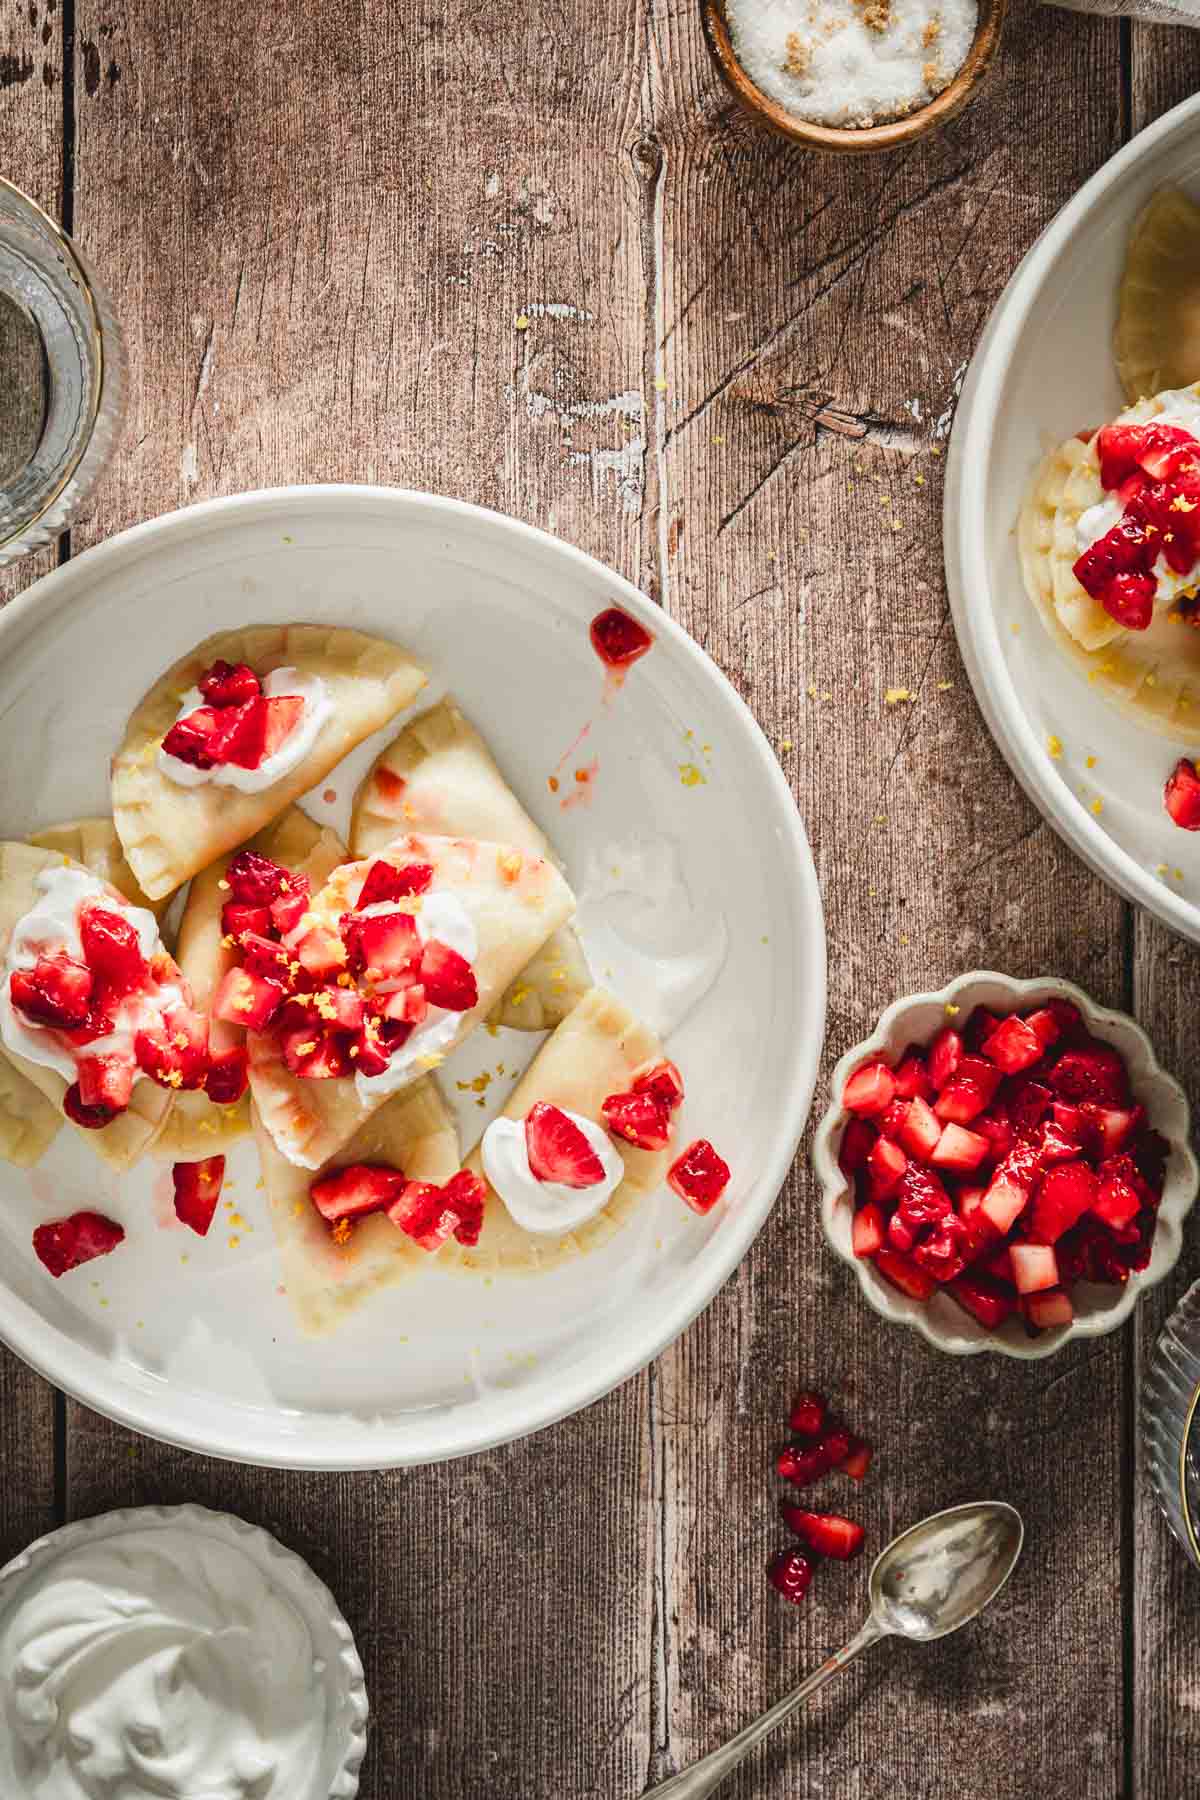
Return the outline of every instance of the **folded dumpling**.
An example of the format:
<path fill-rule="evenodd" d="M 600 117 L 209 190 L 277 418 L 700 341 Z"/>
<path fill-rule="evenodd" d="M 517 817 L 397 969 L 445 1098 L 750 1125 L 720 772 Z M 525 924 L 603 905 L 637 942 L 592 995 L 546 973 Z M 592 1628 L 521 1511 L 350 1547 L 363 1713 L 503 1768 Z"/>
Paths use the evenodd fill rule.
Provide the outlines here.
<path fill-rule="evenodd" d="M 52 826 L 31 835 L 28 841 L 35 846 L 65 855 L 109 883 L 134 905 L 148 908 L 161 920 L 170 901 L 165 896 L 154 901 L 143 892 L 126 859 L 112 819 L 107 817 L 77 819 Z"/>
<path fill-rule="evenodd" d="M 319 781 L 359 743 L 409 705 L 426 681 L 425 674 L 398 645 L 345 628 L 258 625 L 214 635 L 182 658 L 157 681 L 135 709 L 112 765 L 113 818 L 131 869 L 147 895 L 160 899 L 233 846 L 245 842 Z"/>

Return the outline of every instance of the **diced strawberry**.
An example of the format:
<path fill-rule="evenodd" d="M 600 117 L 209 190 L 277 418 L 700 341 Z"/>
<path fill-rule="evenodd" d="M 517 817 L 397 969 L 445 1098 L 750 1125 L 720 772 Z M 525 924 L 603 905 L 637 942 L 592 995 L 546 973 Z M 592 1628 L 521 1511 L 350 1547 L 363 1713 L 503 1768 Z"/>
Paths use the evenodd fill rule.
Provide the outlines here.
<path fill-rule="evenodd" d="M 213 998 L 212 1011 L 214 1017 L 259 1032 L 263 1031 L 275 1016 L 286 997 L 286 990 L 280 982 L 251 969 L 234 967 L 223 977 Z"/>
<path fill-rule="evenodd" d="M 434 872 L 432 865 L 424 862 L 414 862 L 398 867 L 384 860 L 377 860 L 371 864 L 356 903 L 356 910 L 361 911 L 374 904 L 391 902 L 427 892 L 432 884 Z"/>
<path fill-rule="evenodd" d="M 872 1196 L 877 1199 L 883 1199 L 895 1192 L 908 1165 L 908 1158 L 900 1147 L 889 1139 L 879 1137 L 872 1150 L 868 1162 Z"/>
<path fill-rule="evenodd" d="M 928 1102 L 933 1099 L 935 1091 L 922 1056 L 910 1047 L 894 1072 L 897 1098 L 910 1100 L 918 1097 Z"/>
<path fill-rule="evenodd" d="M 1041 1120 L 1036 1143 L 1042 1164 L 1047 1167 L 1057 1162 L 1078 1159 L 1080 1148 L 1079 1141 L 1065 1130 L 1054 1116 Z"/>
<path fill-rule="evenodd" d="M 81 909 L 79 922 L 81 942 L 86 960 L 100 989 L 108 996 L 119 998 L 137 991 L 145 985 L 148 977 L 148 965 L 142 954 L 137 932 L 130 920 L 115 911 L 94 904 Z"/>
<path fill-rule="evenodd" d="M 932 1170 L 915 1162 L 910 1162 L 901 1179 L 897 1211 L 914 1231 L 918 1232 L 943 1220 L 952 1210 L 952 1202 L 944 1185 Z"/>
<path fill-rule="evenodd" d="M 288 949 L 272 938 L 248 931 L 243 934 L 239 945 L 243 964 L 248 970 L 266 976 L 289 989 L 294 985 L 292 966 L 293 959 Z"/>
<path fill-rule="evenodd" d="M 204 771 L 224 763 L 227 743 L 254 701 L 239 707 L 215 708 L 211 706 L 198 708 L 173 724 L 163 738 L 162 747 L 165 754 Z"/>
<path fill-rule="evenodd" d="M 227 709 L 227 716 L 235 722 L 223 737 L 219 760 L 243 768 L 256 769 L 275 755 L 301 721 L 305 705 L 303 697 L 295 695 L 265 697 L 260 695 L 240 707 Z"/>
<path fill-rule="evenodd" d="M 969 1173 L 977 1169 L 983 1161 L 989 1157 L 991 1149 L 987 1138 L 950 1122 L 944 1127 L 935 1146 L 930 1154 L 930 1161 L 934 1167 L 960 1173 Z"/>
<path fill-rule="evenodd" d="M 478 989 L 475 975 L 470 963 L 456 951 L 434 938 L 424 944 L 421 953 L 418 979 L 423 987 L 429 1004 L 449 1011 L 466 1012 L 478 1004 Z"/>
<path fill-rule="evenodd" d="M 930 1078 L 939 1094 L 957 1070 L 962 1059 L 964 1048 L 962 1037 L 950 1027 L 945 1027 L 935 1037 L 929 1049 L 927 1063 Z"/>
<path fill-rule="evenodd" d="M 603 1181 L 605 1172 L 602 1162 L 583 1132 L 569 1115 L 556 1106 L 537 1101 L 526 1116 L 524 1128 L 527 1153 L 531 1172 L 539 1181 L 556 1183 L 574 1189 L 585 1189 Z"/>
<path fill-rule="evenodd" d="M 223 904 L 221 915 L 222 934 L 241 940 L 243 934 L 250 933 L 264 936 L 272 930 L 272 913 L 269 907 L 250 904 L 234 900 Z"/>
<path fill-rule="evenodd" d="M 217 659 L 201 677 L 197 685 L 201 693 L 211 706 L 218 708 L 241 705 L 261 694 L 261 684 L 255 672 L 246 664 L 232 665 L 223 659 Z"/>
<path fill-rule="evenodd" d="M 301 873 L 292 872 L 287 875 L 279 895 L 270 905 L 270 917 L 273 930 L 285 937 L 297 927 L 308 909 L 311 896 L 311 885 L 307 876 Z"/>
<path fill-rule="evenodd" d="M 908 1115 L 909 1103 L 896 1098 L 876 1122 L 880 1135 L 895 1141 L 899 1141 L 903 1127 Z"/>
<path fill-rule="evenodd" d="M 415 917 L 409 912 L 397 910 L 366 917 L 356 912 L 342 915 L 340 929 L 351 968 L 358 972 L 366 972 L 368 980 L 375 981 L 385 977 L 414 975 L 422 953 Z"/>
<path fill-rule="evenodd" d="M 1001 1022 L 998 1016 L 982 1005 L 978 1005 L 973 1009 L 962 1034 L 965 1045 L 969 1051 L 976 1055 L 980 1054 L 987 1039 Z"/>
<path fill-rule="evenodd" d="M 634 1074 L 631 1085 L 633 1092 L 648 1092 L 663 1106 L 673 1112 L 683 1103 L 685 1095 L 683 1079 L 677 1066 L 669 1060 L 663 1059 L 643 1065 Z"/>
<path fill-rule="evenodd" d="M 984 1045 L 984 1055 L 1007 1074 L 1011 1075 L 1031 1067 L 1039 1061 L 1043 1053 L 1043 1045 L 1040 1038 L 1027 1023 L 1014 1015 L 1003 1020 Z"/>
<path fill-rule="evenodd" d="M 1048 1078 L 1061 1099 L 1076 1102 L 1090 1100 L 1108 1106 L 1121 1108 L 1127 1105 L 1129 1097 L 1128 1077 L 1122 1057 L 1113 1047 L 1095 1039 L 1088 1039 L 1080 1047 L 1067 1050 L 1056 1063 Z"/>
<path fill-rule="evenodd" d="M 294 954 L 307 974 L 320 981 L 336 975 L 346 968 L 347 960 L 346 948 L 339 934 L 327 926 L 319 925 L 311 928 L 295 945 Z"/>
<path fill-rule="evenodd" d="M 357 989 L 334 984 L 316 990 L 309 1017 L 323 1029 L 356 1032 L 361 1028 L 364 1018 L 364 1006 L 362 998 Z M 401 1002 L 404 996 L 396 996 Z"/>
<path fill-rule="evenodd" d="M 913 1262 L 936 1281 L 942 1284 L 958 1275 L 966 1266 L 970 1244 L 967 1231 L 956 1214 L 951 1213 L 914 1245 L 911 1254 Z"/>
<path fill-rule="evenodd" d="M 404 1175 L 389 1166 L 357 1163 L 343 1167 L 313 1183 L 310 1190 L 311 1200 L 318 1212 L 332 1225 L 342 1219 L 355 1219 L 384 1210 L 395 1201 L 407 1184 Z"/>
<path fill-rule="evenodd" d="M 823 1396 L 811 1390 L 802 1390 L 794 1397 L 789 1414 L 789 1427 L 801 1436 L 815 1439 L 820 1437 L 825 1427 L 828 1408 Z"/>
<path fill-rule="evenodd" d="M 891 1070 L 883 1062 L 875 1061 L 858 1068 L 847 1080 L 843 1094 L 843 1105 L 847 1111 L 863 1117 L 878 1117 L 884 1113 L 896 1097 L 896 1082 Z"/>
<path fill-rule="evenodd" d="M 983 1217 L 1002 1235 L 1007 1234 L 1016 1219 L 1027 1207 L 1030 1198 L 1028 1188 L 1005 1172 L 1003 1163 L 995 1174 L 985 1194 L 980 1210 Z"/>
<path fill-rule="evenodd" d="M 392 1052 L 396 1044 L 383 1041 L 372 1019 L 368 1017 L 346 1052 L 356 1072 L 368 1077 L 383 1073 L 389 1066 Z"/>
<path fill-rule="evenodd" d="M 443 1186 L 443 1195 L 458 1219 L 453 1230 L 457 1242 L 469 1247 L 478 1242 L 484 1221 L 487 1193 L 486 1183 L 468 1170 L 460 1170 Z"/>
<path fill-rule="evenodd" d="M 1045 1173 L 1038 1187 L 1030 1217 L 1030 1236 L 1033 1241 L 1043 1244 L 1055 1244 L 1093 1206 L 1097 1192 L 1097 1178 L 1088 1164 L 1081 1161 L 1056 1164 Z"/>
<path fill-rule="evenodd" d="M 1145 1116 L 1144 1110 L 1140 1105 L 1125 1109 L 1105 1106 L 1091 1102 L 1083 1102 L 1078 1110 L 1093 1132 L 1097 1153 L 1104 1158 L 1112 1157 L 1125 1149 L 1144 1122 Z"/>
<path fill-rule="evenodd" d="M 667 1147 L 672 1129 L 670 1115 L 651 1094 L 621 1093 L 607 1096 L 600 1107 L 610 1133 L 644 1149 L 655 1151 Z"/>
<path fill-rule="evenodd" d="M 889 1247 L 885 1247 L 878 1252 L 874 1260 L 875 1266 L 888 1282 L 911 1298 L 923 1302 L 931 1298 L 937 1287 L 937 1283 L 906 1256 Z"/>
<path fill-rule="evenodd" d="M 938 1119 L 944 1123 L 970 1124 L 986 1109 L 988 1097 L 984 1089 L 971 1078 L 961 1075 L 955 1075 L 948 1080 L 934 1104 L 934 1111 Z"/>
<path fill-rule="evenodd" d="M 781 1514 L 789 1528 L 813 1550 L 824 1556 L 839 1560 L 849 1560 L 861 1551 L 865 1540 L 865 1532 L 861 1526 L 839 1515 L 819 1514 L 807 1511 L 792 1503 L 785 1501 L 780 1504 Z"/>
<path fill-rule="evenodd" d="M 124 1240 L 125 1232 L 119 1224 L 96 1212 L 84 1210 L 76 1213 L 67 1218 L 42 1225 L 35 1229 L 32 1240 L 35 1253 L 49 1273 L 56 1279 L 73 1269 L 111 1252 Z"/>
<path fill-rule="evenodd" d="M 1052 1107 L 1053 1119 L 1060 1132 L 1077 1143 L 1083 1143 L 1085 1132 L 1085 1117 L 1080 1106 L 1055 1100 Z"/>
<path fill-rule="evenodd" d="M 985 1252 L 974 1259 L 972 1265 L 972 1274 L 985 1275 L 1010 1287 L 1014 1286 L 1014 1272 L 1009 1247 L 1006 1243 L 996 1244 L 993 1237 L 990 1246 Z"/>
<path fill-rule="evenodd" d="M 1006 1291 L 993 1281 L 973 1273 L 961 1275 L 947 1286 L 946 1291 L 987 1330 L 997 1330 L 1015 1310 L 1017 1303 L 1012 1291 Z"/>
<path fill-rule="evenodd" d="M 960 1189 L 957 1198 L 958 1214 L 965 1222 L 969 1222 L 979 1215 L 986 1190 L 980 1186 L 967 1186 Z"/>
<path fill-rule="evenodd" d="M 1030 1324 L 1040 1331 L 1070 1324 L 1074 1317 L 1074 1310 L 1069 1296 L 1061 1290 L 1050 1290 L 1031 1294 L 1023 1300 L 1023 1309 Z"/>
<path fill-rule="evenodd" d="M 721 1199 L 731 1178 L 730 1168 L 707 1140 L 696 1140 L 686 1148 L 670 1167 L 667 1174 L 668 1186 L 695 1211 L 705 1215 Z"/>
<path fill-rule="evenodd" d="M 90 1130 L 104 1129 L 116 1115 L 108 1106 L 86 1106 L 82 1101 L 79 1083 L 77 1082 L 67 1088 L 62 1103 L 64 1114 L 79 1127 Z"/>
<path fill-rule="evenodd" d="M 296 1075 L 305 1079 L 337 1079 L 353 1072 L 354 1064 L 348 1054 L 348 1045 L 338 1036 L 324 1034 L 315 1022 L 300 1028 L 280 1033 L 280 1046 L 285 1064 Z"/>
<path fill-rule="evenodd" d="M 1028 1074 L 1023 1073 L 1008 1080 L 1005 1087 L 1006 1103 L 1014 1131 L 1020 1136 L 1033 1136 L 1052 1106 L 1053 1094 L 1048 1087 Z"/>
<path fill-rule="evenodd" d="M 972 1121 L 972 1131 L 988 1140 L 991 1161 L 998 1161 L 1008 1154 L 1013 1144 L 1013 1133 L 1011 1121 L 1007 1108 L 1002 1102 L 997 1101 L 985 1112 Z"/>
<path fill-rule="evenodd" d="M 248 1055 L 244 1046 L 236 1045 L 228 1049 L 211 1054 L 204 1089 L 210 1101 L 218 1105 L 231 1105 L 240 1100 L 248 1085 Z"/>
<path fill-rule="evenodd" d="M 1099 1186 L 1091 1209 L 1094 1215 L 1115 1232 L 1128 1227 L 1141 1209 L 1142 1197 L 1138 1190 L 1138 1179 L 1136 1167 L 1129 1156 L 1118 1156 L 1103 1164 L 1099 1172 Z"/>
<path fill-rule="evenodd" d="M 787 1445 L 779 1454 L 776 1461 L 776 1471 L 782 1477 L 798 1488 L 809 1486 L 827 1472 L 831 1466 L 824 1445 L 819 1443 L 803 1446 Z"/>
<path fill-rule="evenodd" d="M 1059 1027 L 1060 1040 L 1069 1044 L 1079 1042 L 1088 1036 L 1087 1028 L 1078 1007 L 1073 1002 L 1055 996 L 1044 1003 L 1044 1009 L 1052 1015 Z"/>
<path fill-rule="evenodd" d="M 1009 1252 L 1014 1284 L 1020 1294 L 1027 1294 L 1058 1286 L 1059 1272 L 1053 1246 L 1033 1243 L 1011 1245 Z"/>
<path fill-rule="evenodd" d="M 1043 1052 L 1056 1043 L 1061 1035 L 1061 1024 L 1050 1006 L 1045 1006 L 1027 1015 L 1025 1023 L 1037 1038 Z"/>
<path fill-rule="evenodd" d="M 159 1085 L 177 1091 L 204 1087 L 208 1065 L 194 1059 L 188 1050 L 174 1043 L 166 1029 L 153 1031 L 140 1030 L 135 1034 L 134 1046 L 137 1063 L 141 1070 Z"/>
<path fill-rule="evenodd" d="M 853 1117 L 846 1124 L 838 1154 L 839 1166 L 844 1174 L 850 1175 L 865 1167 L 876 1138 L 876 1130 L 870 1122 L 863 1118 Z"/>
<path fill-rule="evenodd" d="M 916 1095 L 907 1105 L 906 1117 L 899 1135 L 899 1141 L 905 1150 L 921 1160 L 928 1160 L 941 1137 L 942 1125 L 927 1102 Z"/>
<path fill-rule="evenodd" d="M 1184 830 L 1191 831 L 1200 830 L 1200 775 L 1194 762 L 1186 758 L 1180 758 L 1164 787 L 1164 805 L 1173 822 Z"/>
<path fill-rule="evenodd" d="M 404 989 L 401 994 L 390 997 L 385 1013 L 390 1017 L 395 1016 L 393 1009 L 398 1000 L 400 1005 L 400 1018 L 414 1026 L 423 1023 L 427 1015 L 429 1005 L 423 986 L 415 984 Z"/>
<path fill-rule="evenodd" d="M 864 1479 L 871 1465 L 873 1458 L 873 1449 L 865 1440 L 852 1436 L 850 1452 L 840 1464 L 841 1470 L 853 1480 L 860 1481 Z"/>
<path fill-rule="evenodd" d="M 387 1206 L 387 1215 L 394 1224 L 427 1252 L 432 1253 L 439 1249 L 453 1234 L 460 1221 L 460 1215 L 444 1189 L 433 1183 L 405 1182 L 400 1194 Z"/>
<path fill-rule="evenodd" d="M 105 1108 L 111 1116 L 127 1109 L 131 1098 L 137 1065 L 126 1057 L 106 1054 L 97 1056 L 80 1056 L 77 1066 L 77 1084 L 81 1106 L 88 1109 Z"/>
<path fill-rule="evenodd" d="M 215 1214 L 224 1178 L 225 1157 L 218 1155 L 200 1161 L 175 1163 L 172 1168 L 175 1212 L 179 1220 L 201 1236 L 207 1235 Z"/>
<path fill-rule="evenodd" d="M 93 976 L 90 968 L 62 954 L 54 957 L 39 957 L 33 969 L 15 968 L 10 976 L 10 994 L 14 1007 L 31 1022 L 57 1029 L 69 1029 L 82 1026 L 88 1018 L 93 990 Z"/>
<path fill-rule="evenodd" d="M 969 1053 L 963 1055 L 955 1072 L 955 1079 L 967 1079 L 982 1090 L 988 1105 L 992 1102 L 1001 1086 L 1003 1075 L 1000 1069 L 983 1055 Z"/>
<path fill-rule="evenodd" d="M 792 1604 L 799 1604 L 803 1599 L 811 1583 L 814 1571 L 812 1562 L 795 1548 L 779 1552 L 768 1565 L 767 1574 L 769 1582 Z M 632 661 L 633 657 L 626 657 L 624 661 Z"/>
<path fill-rule="evenodd" d="M 852 1226 L 852 1249 L 856 1257 L 867 1258 L 875 1255 L 885 1242 L 885 1225 L 883 1212 L 876 1202 L 868 1202 L 855 1213 Z"/>
<path fill-rule="evenodd" d="M 289 879 L 288 871 L 271 859 L 254 850 L 242 849 L 233 856 L 226 872 L 226 878 L 233 900 L 244 904 L 268 907 L 284 890 L 283 883 Z"/>

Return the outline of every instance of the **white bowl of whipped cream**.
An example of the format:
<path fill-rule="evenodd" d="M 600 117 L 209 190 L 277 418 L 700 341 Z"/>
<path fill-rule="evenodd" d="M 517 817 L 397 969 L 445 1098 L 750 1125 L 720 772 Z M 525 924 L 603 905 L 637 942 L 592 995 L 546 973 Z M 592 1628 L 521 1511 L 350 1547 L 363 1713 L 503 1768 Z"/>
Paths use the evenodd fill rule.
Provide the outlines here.
<path fill-rule="evenodd" d="M 350 1800 L 358 1792 L 368 1710 L 362 1667 L 350 1629 L 330 1593 L 303 1562 L 264 1531 L 232 1516 L 190 1505 L 120 1511 L 72 1524 L 39 1540 L 0 1571 L 0 1794 L 50 1800 L 240 1800 Z"/>

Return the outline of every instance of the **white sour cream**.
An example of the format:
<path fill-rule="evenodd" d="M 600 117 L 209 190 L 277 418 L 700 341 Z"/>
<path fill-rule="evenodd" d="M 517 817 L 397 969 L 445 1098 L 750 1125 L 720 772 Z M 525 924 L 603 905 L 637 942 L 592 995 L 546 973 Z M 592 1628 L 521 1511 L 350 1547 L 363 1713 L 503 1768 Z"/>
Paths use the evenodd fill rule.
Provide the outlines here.
<path fill-rule="evenodd" d="M 253 770 L 225 764 L 204 770 L 166 753 L 160 745 L 157 755 L 157 769 L 178 785 L 191 788 L 207 784 L 234 788 L 243 793 L 262 792 L 291 771 L 310 753 L 320 732 L 334 709 L 322 677 L 287 666 L 272 670 L 262 682 L 262 693 L 268 697 L 301 696 L 305 704 L 300 718 L 279 749 Z M 197 687 L 185 694 L 176 723 L 209 704 Z"/>
<path fill-rule="evenodd" d="M 117 1010 L 113 1032 L 77 1051 L 52 1028 L 26 1021 L 12 1004 L 9 978 L 14 969 L 33 969 L 40 955 L 65 955 L 80 963 L 86 962 L 80 934 L 79 916 L 82 903 L 98 899 L 106 910 L 119 914 L 134 926 L 142 955 L 148 960 L 162 948 L 157 922 L 152 913 L 116 897 L 100 879 L 80 869 L 62 866 L 45 870 L 35 879 L 39 897 L 32 909 L 17 922 L 8 948 L 0 988 L 0 1034 L 7 1049 L 60 1075 L 69 1085 L 76 1081 L 78 1056 L 115 1055 L 133 1062 L 135 1037 L 138 1029 L 154 1029 L 160 1024 L 162 1011 L 184 1000 L 181 988 L 166 983 L 150 992 L 129 996 Z M 134 1081 L 143 1076 L 139 1068 Z"/>
<path fill-rule="evenodd" d="M 483 1135 L 479 1152 L 487 1179 L 518 1226 L 531 1233 L 560 1235 L 582 1226 L 600 1213 L 624 1178 L 624 1163 L 605 1130 L 592 1121 L 562 1107 L 565 1116 L 580 1129 L 603 1166 L 604 1179 L 584 1189 L 538 1179 L 530 1167 L 524 1121 L 500 1116 L 493 1120 Z"/>
<path fill-rule="evenodd" d="M 445 1054 L 459 1032 L 464 1014 L 430 1006 L 424 1021 L 416 1027 L 405 1043 L 393 1052 L 388 1067 L 376 1075 L 355 1074 L 355 1082 L 359 1097 L 365 1104 L 401 1088 L 425 1070 L 420 1066 L 421 1059 Z M 447 891 L 433 891 L 421 896 L 421 905 L 413 916 L 421 944 L 435 939 L 448 946 L 473 965 L 478 953 L 478 939 L 472 920 L 457 895 Z M 363 916 L 380 916 L 408 909 L 386 902 L 365 907 Z"/>
<path fill-rule="evenodd" d="M 312 1794 L 326 1734 L 326 1702 L 308 1624 L 256 1561 L 232 1544 L 183 1528 L 132 1529 L 66 1553 L 0 1619 L 0 1790 L 32 1800 L 304 1800 Z"/>
<path fill-rule="evenodd" d="M 1079 553 L 1086 551 L 1119 523 L 1126 509 L 1115 492 L 1105 494 L 1104 498 L 1081 515 L 1076 525 L 1076 539 Z M 1190 388 L 1168 392 L 1161 396 L 1166 410 L 1141 423 L 1178 427 L 1200 440 L 1200 399 Z M 1185 590 L 1195 586 L 1198 580 L 1196 567 L 1182 574 L 1174 570 L 1160 553 L 1152 569 L 1157 585 L 1154 602 L 1156 608 L 1168 606 Z"/>

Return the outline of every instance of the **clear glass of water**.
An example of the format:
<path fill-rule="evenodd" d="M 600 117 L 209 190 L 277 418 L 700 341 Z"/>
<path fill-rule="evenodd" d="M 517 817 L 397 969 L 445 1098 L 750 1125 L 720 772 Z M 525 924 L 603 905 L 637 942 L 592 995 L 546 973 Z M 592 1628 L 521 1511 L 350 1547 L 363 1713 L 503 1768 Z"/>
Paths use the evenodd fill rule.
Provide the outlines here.
<path fill-rule="evenodd" d="M 1195 1565 L 1200 1569 L 1200 1281 L 1188 1291 L 1162 1331 L 1146 1378 L 1142 1396 L 1142 1433 L 1152 1481 L 1169 1524 Z"/>
<path fill-rule="evenodd" d="M 0 176 L 0 567 L 51 541 L 75 520 L 112 454 L 123 421 L 127 384 L 125 350 L 108 300 L 73 241 L 27 196 Z"/>

